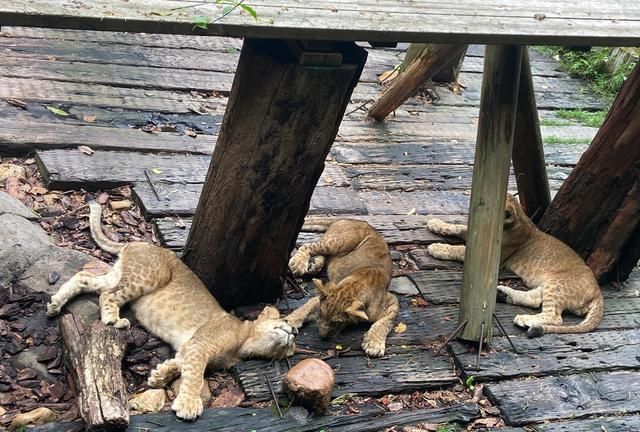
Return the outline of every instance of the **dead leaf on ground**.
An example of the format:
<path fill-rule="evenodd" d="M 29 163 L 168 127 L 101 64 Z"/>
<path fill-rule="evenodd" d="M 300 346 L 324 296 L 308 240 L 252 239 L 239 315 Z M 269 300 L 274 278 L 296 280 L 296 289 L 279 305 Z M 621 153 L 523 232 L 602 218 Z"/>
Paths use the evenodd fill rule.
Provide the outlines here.
<path fill-rule="evenodd" d="M 403 427 L 403 432 L 435 432 L 438 430 L 439 426 L 438 424 L 426 423 L 420 423 L 414 426 L 407 426 Z"/>
<path fill-rule="evenodd" d="M 416 213 L 416 208 L 412 208 L 407 214 L 408 215 L 415 215 Z"/>
<path fill-rule="evenodd" d="M 405 324 L 401 322 L 399 323 L 398 323 L 394 329 L 394 332 L 397 334 L 401 334 L 405 332 L 406 332 L 407 328 L 406 324 Z"/>
<path fill-rule="evenodd" d="M 15 176 L 8 176 L 5 181 L 5 190 L 8 194 L 17 199 L 22 199 L 25 197 L 25 193 L 21 188 L 20 180 Z"/>
<path fill-rule="evenodd" d="M 389 82 L 396 78 L 399 74 L 399 72 L 397 68 L 392 70 L 386 71 L 379 75 L 378 78 L 379 82 Z"/>
<path fill-rule="evenodd" d="M 185 131 L 184 131 L 186 135 L 192 138 L 196 138 L 197 137 L 197 133 L 191 129 L 185 129 Z"/>
<path fill-rule="evenodd" d="M 95 122 L 96 118 L 96 116 L 94 115 L 84 115 L 83 117 L 83 121 L 90 123 L 91 123 Z"/>
<path fill-rule="evenodd" d="M 45 188 L 37 186 L 32 186 L 34 187 L 31 187 L 30 193 L 34 195 L 43 195 L 48 193 L 49 191 Z"/>
<path fill-rule="evenodd" d="M 95 153 L 95 151 L 91 148 L 88 146 L 84 145 L 80 145 L 77 149 L 81 152 L 89 156 Z"/>
<path fill-rule="evenodd" d="M 489 417 L 485 418 L 478 419 L 473 422 L 471 428 L 476 429 L 481 427 L 486 428 L 494 428 L 499 427 L 504 425 L 501 418 L 497 417 Z"/>
<path fill-rule="evenodd" d="M 419 307 L 426 307 L 428 306 L 428 302 L 421 297 L 415 297 L 411 299 L 411 302 L 412 306 Z"/>
<path fill-rule="evenodd" d="M 8 104 L 21 109 L 26 110 L 28 107 L 26 103 L 20 100 L 16 99 L 7 99 L 6 101 Z"/>
<path fill-rule="evenodd" d="M 103 192 L 96 198 L 96 202 L 102 205 L 106 203 L 107 202 L 109 198 L 109 194 L 105 192 Z"/>
<path fill-rule="evenodd" d="M 245 395 L 243 391 L 238 387 L 231 387 L 226 389 L 212 402 L 211 406 L 221 408 L 233 408 L 238 406 L 245 399 Z"/>

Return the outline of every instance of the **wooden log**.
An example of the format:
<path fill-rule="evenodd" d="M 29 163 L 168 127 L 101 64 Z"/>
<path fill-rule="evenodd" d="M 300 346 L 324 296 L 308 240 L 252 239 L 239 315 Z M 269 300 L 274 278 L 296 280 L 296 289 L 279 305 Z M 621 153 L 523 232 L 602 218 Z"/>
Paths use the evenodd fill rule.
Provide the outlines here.
<path fill-rule="evenodd" d="M 519 194 L 519 200 L 525 212 L 535 223 L 539 221 L 550 203 L 550 193 L 538 116 L 528 51 L 523 50 L 521 71 L 512 156 L 514 171 Z"/>
<path fill-rule="evenodd" d="M 585 259 L 601 283 L 610 280 L 625 280 L 640 256 L 638 244 L 640 224 L 640 190 L 638 184 L 640 176 L 640 152 L 637 147 L 640 136 L 640 119 L 637 114 L 640 110 L 640 64 L 632 72 L 615 100 L 603 125 L 561 188 L 540 222 L 541 228 L 568 244 Z M 618 261 L 622 257 L 625 265 L 619 266 Z"/>
<path fill-rule="evenodd" d="M 496 286 L 500 256 L 503 220 L 510 161 L 512 149 L 516 110 L 523 48 L 519 46 L 487 46 L 486 50 L 482 93 L 469 216 L 469 223 L 459 315 L 459 324 L 467 322 L 458 337 L 463 340 L 478 341 L 484 338 L 487 342 L 491 339 L 493 328 L 493 314 L 495 306 Z"/>
<path fill-rule="evenodd" d="M 324 168 L 324 162 L 336 135 L 345 110 L 366 60 L 366 51 L 352 43 L 336 43 L 335 51 L 342 54 L 343 63 L 336 67 L 307 67 L 300 65 L 284 41 L 245 39 L 227 109 L 187 243 L 184 260 L 194 270 L 224 307 L 273 300 L 281 294 L 289 254 L 308 208 L 314 188 Z"/>
<path fill-rule="evenodd" d="M 405 71 L 402 75 L 394 80 L 392 84 L 382 95 L 378 100 L 370 109 L 368 115 L 381 122 L 390 113 L 402 104 L 418 90 L 418 88 L 449 62 L 453 58 L 459 56 L 462 51 L 466 50 L 467 45 L 453 44 L 430 44 L 420 54 L 416 59 Z"/>
<path fill-rule="evenodd" d="M 435 82 L 440 82 L 445 83 L 456 82 L 463 65 L 468 45 L 466 45 L 464 49 L 457 54 L 457 56 L 452 57 L 449 62 L 433 75 L 432 80 Z"/>
<path fill-rule="evenodd" d="M 66 314 L 60 318 L 59 324 L 60 332 L 64 342 L 66 359 L 74 381 L 80 414 L 86 425 L 87 430 L 125 430 L 129 422 L 129 416 L 126 387 L 121 372 L 121 364 L 125 353 L 126 343 L 123 332 L 106 326 L 99 321 L 95 321 L 90 324 L 74 314 Z"/>

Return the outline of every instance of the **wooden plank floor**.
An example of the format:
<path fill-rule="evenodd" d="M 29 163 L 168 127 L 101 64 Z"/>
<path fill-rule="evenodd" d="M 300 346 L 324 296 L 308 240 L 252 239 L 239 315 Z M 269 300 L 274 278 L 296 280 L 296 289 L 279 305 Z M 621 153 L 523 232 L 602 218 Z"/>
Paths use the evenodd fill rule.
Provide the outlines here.
<path fill-rule="evenodd" d="M 475 370 L 475 348 L 455 342 L 444 355 L 435 356 L 434 349 L 456 326 L 462 272 L 460 263 L 435 260 L 426 253 L 425 245 L 446 240 L 426 230 L 426 223 L 434 216 L 453 222 L 465 222 L 470 188 L 484 47 L 470 46 L 460 80 L 466 87 L 461 96 L 453 93 L 444 85 L 435 86 L 428 97 L 412 98 L 383 123 L 369 122 L 360 106 L 380 93 L 377 75 L 395 67 L 404 56 L 401 49 L 370 49 L 369 59 L 346 114 L 311 202 L 310 213 L 340 215 L 364 219 L 376 227 L 392 246 L 396 273 L 391 285 L 402 303 L 398 320 L 408 327 L 403 333 L 391 332 L 385 358 L 366 360 L 360 348 L 363 328 L 350 329 L 327 341 L 319 340 L 315 323 L 301 329 L 297 344 L 308 352 L 295 355 L 293 362 L 305 356 L 335 354 L 336 344 L 349 351 L 328 360 L 337 371 L 336 396 L 347 393 L 373 395 L 450 387 L 470 376 L 485 385 L 512 431 L 638 430 L 640 405 L 634 392 L 640 361 L 640 271 L 620 288 L 604 287 L 606 303 L 604 319 L 596 332 L 586 335 L 549 335 L 531 341 L 512 322 L 513 316 L 528 309 L 498 303 L 497 315 L 519 351 L 514 353 L 503 336 L 497 337 L 482 357 L 480 370 Z M 159 237 L 165 245 L 179 252 L 184 245 L 223 116 L 241 44 L 237 39 L 3 27 L 0 42 L 5 61 L 0 64 L 0 99 L 14 98 L 27 103 L 26 111 L 0 102 L 0 155 L 33 153 L 50 188 L 92 190 L 130 184 L 144 213 L 154 219 Z M 558 117 L 558 109 L 602 109 L 606 107 L 586 86 L 558 69 L 558 63 L 531 50 L 534 79 L 542 126 L 551 190 L 557 191 L 598 129 Z M 474 403 L 374 417 L 372 412 L 301 420 L 292 414 L 279 421 L 269 410 L 210 410 L 192 427 L 225 424 L 226 430 L 270 428 L 274 430 L 378 430 L 388 425 L 451 422 L 466 423 L 480 414 Z M 268 400 L 265 373 L 277 384 L 285 368 L 284 363 L 252 361 L 236 367 L 238 381 L 254 400 Z M 134 416 L 130 429 L 174 430 L 177 426 L 171 415 Z M 291 298 L 277 305 L 284 310 L 301 304 L 304 298 Z M 420 290 L 428 304 L 421 308 L 411 301 Z M 318 234 L 302 232 L 297 243 L 318 239 Z M 95 152 L 91 157 L 77 150 L 78 145 L 90 146 Z M 61 117 L 47 109 L 55 105 L 70 115 Z M 500 279 L 518 285 L 512 274 L 504 272 Z M 71 423 L 63 428 L 46 427 L 42 430 L 75 430 Z M 567 315 L 566 322 L 575 323 L 580 319 Z M 525 410 L 522 405 L 526 395 L 531 400 Z M 512 176 L 509 189 L 516 190 Z M 181 431 L 192 425 L 180 424 Z"/>

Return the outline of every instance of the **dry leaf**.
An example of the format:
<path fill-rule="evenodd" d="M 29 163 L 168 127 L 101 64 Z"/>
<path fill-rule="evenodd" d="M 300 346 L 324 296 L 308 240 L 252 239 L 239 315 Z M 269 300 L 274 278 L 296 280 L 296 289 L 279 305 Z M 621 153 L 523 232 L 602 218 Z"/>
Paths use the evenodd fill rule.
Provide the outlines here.
<path fill-rule="evenodd" d="M 95 153 L 95 151 L 91 148 L 89 146 L 81 145 L 79 147 L 78 145 L 78 150 L 83 153 L 87 155 L 91 155 Z"/>
<path fill-rule="evenodd" d="M 27 108 L 27 104 L 24 102 L 20 100 L 16 99 L 7 99 L 6 101 L 8 104 L 21 109 L 26 110 Z"/>
<path fill-rule="evenodd" d="M 397 412 L 402 410 L 403 408 L 403 403 L 399 401 L 395 402 L 392 402 L 387 405 L 388 410 L 391 412 Z"/>
<path fill-rule="evenodd" d="M 191 129 L 185 129 L 185 134 L 190 137 L 195 138 L 197 137 L 197 133 Z"/>
<path fill-rule="evenodd" d="M 398 69 L 393 69 L 393 70 L 382 72 L 384 73 L 380 74 L 378 78 L 379 82 L 389 82 L 396 78 L 399 74 Z"/>
<path fill-rule="evenodd" d="M 233 408 L 238 406 L 245 398 L 244 392 L 240 388 L 236 387 L 232 387 L 227 389 L 226 389 L 212 402 L 211 407 L 226 408 Z"/>
<path fill-rule="evenodd" d="M 408 215 L 412 215 L 416 214 L 416 208 L 412 208 L 407 214 Z"/>
<path fill-rule="evenodd" d="M 428 306 L 428 302 L 426 301 L 421 297 L 415 297 L 411 299 L 411 303 L 413 306 L 420 307 L 426 307 Z"/>
<path fill-rule="evenodd" d="M 405 332 L 406 332 L 407 328 L 406 324 L 405 324 L 401 322 L 399 323 L 398 323 L 394 329 L 394 332 L 397 334 L 401 334 Z"/>
<path fill-rule="evenodd" d="M 43 195 L 49 192 L 48 191 L 46 188 L 35 186 L 33 186 L 30 191 L 31 194 L 36 195 Z"/>
<path fill-rule="evenodd" d="M 155 168 L 155 167 L 151 169 L 151 173 L 152 172 L 155 174 L 161 174 L 162 172 L 162 170 L 158 168 Z"/>
<path fill-rule="evenodd" d="M 96 118 L 96 116 L 94 115 L 84 115 L 83 117 L 83 121 L 90 123 L 91 123 L 95 122 Z"/>

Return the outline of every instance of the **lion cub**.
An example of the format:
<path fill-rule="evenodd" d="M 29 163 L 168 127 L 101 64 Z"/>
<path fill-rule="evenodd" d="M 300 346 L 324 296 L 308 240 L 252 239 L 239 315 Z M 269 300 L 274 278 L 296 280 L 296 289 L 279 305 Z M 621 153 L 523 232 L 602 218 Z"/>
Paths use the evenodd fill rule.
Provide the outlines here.
<path fill-rule="evenodd" d="M 296 329 L 280 318 L 276 308 L 266 307 L 255 321 L 243 321 L 224 311 L 199 279 L 173 252 L 145 242 L 117 243 L 106 237 L 101 228 L 101 206 L 93 201 L 90 206 L 90 225 L 92 236 L 101 249 L 120 256 L 111 271 L 103 275 L 97 275 L 84 271 L 79 272 L 63 285 L 47 305 L 47 316 L 53 316 L 59 313 L 63 305 L 79 293 L 100 293 L 101 322 L 120 328 L 129 328 L 128 320 L 119 316 L 119 308 L 130 301 L 136 317 L 144 327 L 163 340 L 171 344 L 176 351 L 175 357 L 160 364 L 151 372 L 148 382 L 150 387 L 162 387 L 182 374 L 179 394 L 171 406 L 179 418 L 193 420 L 203 412 L 203 404 L 199 394 L 204 382 L 203 375 L 207 365 L 220 368 L 228 368 L 240 360 L 248 357 L 282 358 L 293 354 Z"/>
<path fill-rule="evenodd" d="M 528 328 L 528 337 L 538 337 L 545 333 L 579 333 L 591 331 L 598 326 L 603 315 L 604 301 L 598 284 L 592 271 L 578 255 L 568 246 L 559 240 L 539 230 L 526 215 L 513 195 L 507 194 L 501 253 L 501 266 L 512 271 L 521 278 L 526 286 L 533 289 L 526 291 L 519 291 L 506 286 L 498 285 L 498 295 L 500 299 L 512 304 L 535 308 L 542 306 L 541 313 L 534 315 L 515 315 L 514 323 L 518 326 Z M 434 258 L 464 261 L 465 245 L 431 244 L 427 250 Z M 450 224 L 437 219 L 431 219 L 427 226 L 432 232 L 443 235 L 452 235 L 466 239 L 467 226 Z M 562 326 L 562 313 L 566 310 L 586 318 L 578 325 Z"/>
<path fill-rule="evenodd" d="M 373 322 L 372 326 L 363 337 L 362 348 L 368 356 L 379 357 L 384 355 L 386 340 L 399 310 L 399 303 L 396 297 L 388 292 L 392 271 L 392 262 L 387 244 L 379 233 L 365 221 L 345 219 L 333 220 L 315 218 L 306 220 L 303 229 L 310 231 L 326 232 L 318 241 L 301 246 L 289 262 L 289 266 L 295 276 L 315 273 L 321 270 L 326 260 L 329 281 L 324 283 L 317 279 L 313 280 L 319 292 L 319 297 L 315 297 L 289 315 L 286 319 L 292 326 L 299 328 L 311 314 L 319 310 L 319 334 L 321 338 L 327 338 L 337 333 L 345 327 L 362 321 Z"/>

